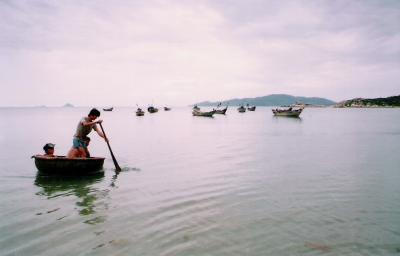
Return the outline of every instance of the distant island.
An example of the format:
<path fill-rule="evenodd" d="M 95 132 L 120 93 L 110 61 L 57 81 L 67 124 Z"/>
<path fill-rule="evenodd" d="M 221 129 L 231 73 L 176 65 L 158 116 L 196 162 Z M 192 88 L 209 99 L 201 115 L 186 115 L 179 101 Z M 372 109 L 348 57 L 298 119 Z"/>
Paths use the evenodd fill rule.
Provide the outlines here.
<path fill-rule="evenodd" d="M 67 104 L 63 105 L 63 107 L 75 107 L 71 104 L 69 103 L 65 103 Z"/>
<path fill-rule="evenodd" d="M 215 102 L 205 101 L 193 104 L 199 106 L 215 106 L 221 102 L 223 105 L 238 106 L 247 104 L 257 106 L 281 106 L 286 105 L 286 106 L 299 104 L 303 104 L 307 106 L 317 106 L 324 107 L 334 105 L 336 102 L 328 99 L 316 97 L 308 97 L 294 96 L 283 94 L 271 94 L 273 95 L 261 96 L 263 97 L 247 98 L 232 99 L 221 101 Z"/>
<path fill-rule="evenodd" d="M 385 98 L 375 98 L 369 99 L 357 98 L 349 100 L 346 100 L 338 103 L 333 107 L 340 108 L 370 108 L 391 107 L 400 107 L 400 95 L 398 96 L 393 96 Z"/>

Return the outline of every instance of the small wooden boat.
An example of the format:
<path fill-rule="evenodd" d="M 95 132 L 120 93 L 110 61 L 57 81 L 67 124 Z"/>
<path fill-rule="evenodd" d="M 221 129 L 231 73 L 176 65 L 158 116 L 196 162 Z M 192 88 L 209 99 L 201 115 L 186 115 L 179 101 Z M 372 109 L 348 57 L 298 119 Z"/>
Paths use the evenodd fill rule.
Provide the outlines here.
<path fill-rule="evenodd" d="M 136 112 L 136 116 L 144 116 L 145 112 L 140 108 L 138 108 Z"/>
<path fill-rule="evenodd" d="M 113 111 L 113 107 L 109 108 L 103 108 L 103 111 Z"/>
<path fill-rule="evenodd" d="M 194 105 L 193 108 L 193 110 L 200 111 L 200 108 L 196 105 Z"/>
<path fill-rule="evenodd" d="M 149 106 L 151 107 L 147 107 L 149 108 L 147 109 L 149 113 L 154 113 L 158 112 L 158 109 L 152 106 Z"/>
<path fill-rule="evenodd" d="M 273 114 L 276 116 L 296 117 L 299 117 L 302 112 L 304 108 L 302 107 L 298 109 L 294 109 L 291 107 L 287 109 L 272 109 Z"/>
<path fill-rule="evenodd" d="M 170 111 L 171 109 L 172 108 L 164 107 L 164 111 Z"/>
<path fill-rule="evenodd" d="M 103 172 L 102 170 L 105 158 L 100 157 L 80 158 L 68 158 L 64 156 L 47 157 L 40 155 L 36 155 L 31 157 L 35 159 L 36 167 L 40 172 L 51 175 L 82 175 L 93 174 Z"/>
<path fill-rule="evenodd" d="M 256 106 L 249 107 L 248 105 L 247 110 L 250 111 L 255 111 L 256 110 Z"/>
<path fill-rule="evenodd" d="M 239 114 L 240 113 L 242 113 L 246 112 L 246 108 L 244 106 L 240 106 L 238 109 Z"/>
<path fill-rule="evenodd" d="M 218 109 L 214 110 L 216 111 L 215 114 L 224 114 L 225 116 L 228 107 L 225 108 L 220 110 Z"/>
<path fill-rule="evenodd" d="M 213 117 L 213 116 L 216 112 L 216 110 L 211 111 L 207 112 L 202 112 L 198 110 L 193 110 L 193 113 L 192 111 L 193 116 L 198 116 L 209 117 Z"/>

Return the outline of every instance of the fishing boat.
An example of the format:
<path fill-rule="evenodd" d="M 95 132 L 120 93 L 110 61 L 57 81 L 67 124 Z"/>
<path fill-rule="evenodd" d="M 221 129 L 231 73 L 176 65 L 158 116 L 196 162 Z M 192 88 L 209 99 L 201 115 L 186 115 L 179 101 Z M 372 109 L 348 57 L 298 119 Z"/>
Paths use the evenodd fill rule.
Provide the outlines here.
<path fill-rule="evenodd" d="M 137 116 L 144 116 L 145 112 L 140 108 L 137 108 L 136 115 Z"/>
<path fill-rule="evenodd" d="M 198 110 L 193 110 L 192 114 L 194 115 L 192 116 L 198 116 L 209 117 L 213 117 L 213 116 L 216 112 L 216 110 L 211 111 L 207 112 L 203 112 Z"/>
<path fill-rule="evenodd" d="M 158 112 L 158 109 L 152 106 L 149 106 L 147 110 L 148 110 L 149 113 L 154 113 Z"/>
<path fill-rule="evenodd" d="M 109 108 L 103 108 L 103 111 L 113 111 L 113 107 Z"/>
<path fill-rule="evenodd" d="M 224 114 L 225 116 L 228 107 L 227 107 L 223 109 L 216 109 L 215 112 L 216 110 L 215 114 Z"/>
<path fill-rule="evenodd" d="M 170 111 L 172 109 L 168 107 L 164 107 L 164 111 Z"/>
<path fill-rule="evenodd" d="M 242 113 L 246 112 L 246 109 L 243 105 L 239 107 L 238 110 L 239 113 Z"/>
<path fill-rule="evenodd" d="M 255 111 L 256 110 L 256 106 L 249 107 L 248 105 L 247 110 L 250 111 Z"/>
<path fill-rule="evenodd" d="M 36 155 L 31 157 L 35 159 L 35 164 L 37 169 L 42 173 L 52 175 L 85 175 L 98 173 L 103 171 L 103 166 L 105 158 L 100 157 L 80 158 L 68 158 L 64 156 L 47 157 L 40 155 Z"/>
<path fill-rule="evenodd" d="M 298 109 L 294 109 L 291 107 L 287 108 L 289 109 L 272 109 L 273 114 L 276 116 L 296 117 L 299 117 L 302 112 L 304 108 L 305 107 L 302 107 Z"/>

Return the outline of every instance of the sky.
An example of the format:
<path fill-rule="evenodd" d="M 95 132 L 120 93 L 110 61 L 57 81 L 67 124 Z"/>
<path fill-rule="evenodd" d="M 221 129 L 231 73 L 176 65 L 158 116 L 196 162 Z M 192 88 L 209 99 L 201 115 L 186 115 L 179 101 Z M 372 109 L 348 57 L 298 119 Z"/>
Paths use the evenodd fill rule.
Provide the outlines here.
<path fill-rule="evenodd" d="M 368 98 L 400 95 L 400 1 L 370 0 L 305 1 L 231 0 L 140 1 L 100 0 L 87 1 L 63 0 L 51 1 L 39 0 L 0 0 L 0 106 L 59 106 L 70 103 L 76 106 L 129 106 L 154 104 L 159 105 L 182 106 L 206 100 L 216 101 L 234 98 L 255 97 L 281 93 L 297 96 L 322 97 L 337 101 L 359 97 Z"/>

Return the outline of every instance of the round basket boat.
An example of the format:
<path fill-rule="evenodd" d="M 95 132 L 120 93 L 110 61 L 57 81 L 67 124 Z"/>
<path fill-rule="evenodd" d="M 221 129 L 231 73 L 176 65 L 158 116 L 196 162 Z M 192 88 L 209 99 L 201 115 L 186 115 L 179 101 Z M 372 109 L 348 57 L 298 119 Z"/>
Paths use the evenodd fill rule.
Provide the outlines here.
<path fill-rule="evenodd" d="M 67 158 L 63 156 L 49 157 L 39 155 L 31 157 L 35 159 L 35 164 L 38 170 L 43 173 L 49 174 L 53 174 L 60 175 L 58 174 L 67 175 L 82 175 L 95 174 L 103 171 L 103 166 L 105 158 L 98 157 L 82 158 Z"/>

